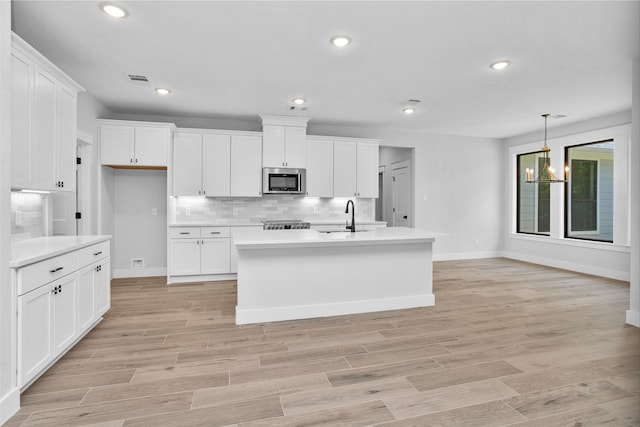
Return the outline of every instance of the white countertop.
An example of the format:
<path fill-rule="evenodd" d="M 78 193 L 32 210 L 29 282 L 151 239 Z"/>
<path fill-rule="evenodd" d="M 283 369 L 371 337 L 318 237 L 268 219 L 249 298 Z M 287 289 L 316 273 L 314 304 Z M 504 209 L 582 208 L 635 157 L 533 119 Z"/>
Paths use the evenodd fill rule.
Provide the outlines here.
<path fill-rule="evenodd" d="M 336 246 L 355 246 L 385 244 L 431 243 L 439 233 L 416 229 L 401 227 L 387 227 L 369 231 L 326 233 L 314 230 L 288 230 L 248 231 L 234 238 L 237 250 L 244 250 L 270 248 Z"/>
<path fill-rule="evenodd" d="M 111 235 L 91 235 L 87 236 L 48 236 L 18 241 L 11 244 L 11 253 L 10 268 L 18 268 L 56 256 L 111 239 Z"/>
<path fill-rule="evenodd" d="M 231 227 L 238 226 L 236 227 L 251 226 L 258 226 L 262 227 L 263 225 L 261 221 L 249 221 L 219 220 L 221 221 L 201 222 L 183 222 L 170 224 L 169 227 L 200 227 L 217 226 L 224 227 L 228 226 Z M 302 219 L 303 222 L 308 222 L 313 226 L 331 226 L 335 225 L 340 226 L 344 226 L 345 222 L 344 220 L 329 220 L 307 219 Z M 356 217 L 356 225 L 386 225 L 386 222 L 382 221 L 368 220 L 359 221 Z"/>

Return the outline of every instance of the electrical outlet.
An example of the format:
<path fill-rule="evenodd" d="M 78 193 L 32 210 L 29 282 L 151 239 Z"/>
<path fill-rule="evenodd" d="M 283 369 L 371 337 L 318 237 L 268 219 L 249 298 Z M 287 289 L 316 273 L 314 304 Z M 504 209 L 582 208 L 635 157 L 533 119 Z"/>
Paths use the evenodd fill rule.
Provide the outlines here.
<path fill-rule="evenodd" d="M 474 247 L 478 247 L 479 245 L 479 241 L 480 240 L 476 239 L 474 241 Z"/>
<path fill-rule="evenodd" d="M 237 216 L 239 213 L 240 212 L 240 208 L 236 207 L 234 207 L 233 210 L 233 216 Z"/>
<path fill-rule="evenodd" d="M 152 216 L 157 216 L 158 214 L 158 209 L 156 208 L 152 208 L 151 211 Z"/>
<path fill-rule="evenodd" d="M 185 216 L 190 216 L 191 214 L 191 209 L 189 208 L 185 208 Z"/>
<path fill-rule="evenodd" d="M 16 225 L 20 226 L 21 225 L 23 224 L 23 212 L 19 211 L 16 211 L 15 215 L 15 219 Z"/>
<path fill-rule="evenodd" d="M 313 213 L 315 214 L 319 214 L 319 207 L 315 206 L 313 208 Z"/>

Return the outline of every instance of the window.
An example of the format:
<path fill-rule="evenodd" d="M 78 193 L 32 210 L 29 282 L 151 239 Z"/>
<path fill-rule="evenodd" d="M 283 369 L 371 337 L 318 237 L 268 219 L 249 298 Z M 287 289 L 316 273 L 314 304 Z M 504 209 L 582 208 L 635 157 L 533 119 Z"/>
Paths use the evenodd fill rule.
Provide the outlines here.
<path fill-rule="evenodd" d="M 566 158 L 570 167 L 570 176 L 565 198 L 565 237 L 609 242 L 613 242 L 613 216 L 614 166 L 613 162 L 614 150 L 613 139 L 591 143 L 566 147 L 565 150 Z"/>
<path fill-rule="evenodd" d="M 534 175 L 537 176 L 543 164 L 543 151 L 532 153 L 517 155 L 517 172 L 518 176 L 517 185 L 517 232 L 520 233 L 550 235 L 550 183 L 530 183 L 526 182 L 525 172 L 527 168 L 534 170 Z"/>

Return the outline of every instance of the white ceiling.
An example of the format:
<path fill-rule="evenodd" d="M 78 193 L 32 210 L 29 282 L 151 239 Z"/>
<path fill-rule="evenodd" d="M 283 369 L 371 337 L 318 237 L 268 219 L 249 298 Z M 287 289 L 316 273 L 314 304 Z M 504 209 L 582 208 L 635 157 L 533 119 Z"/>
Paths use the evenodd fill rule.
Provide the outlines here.
<path fill-rule="evenodd" d="M 296 114 L 311 117 L 313 123 L 387 127 L 433 133 L 503 138 L 542 129 L 541 113 L 565 114 L 564 124 L 631 109 L 632 62 L 640 57 L 640 1 L 496 1 L 372 1 L 251 1 L 113 1 L 127 9 L 130 15 L 118 21 L 102 13 L 98 1 L 13 1 L 13 30 L 85 87 L 90 94 L 116 113 L 225 118 L 257 120 L 259 114 L 288 114 L 293 96 L 308 98 L 307 111 Z M 334 34 L 348 34 L 354 42 L 345 49 L 337 49 L 328 43 Z M 513 65 L 500 73 L 489 69 L 489 63 L 507 57 Z M 408 99 L 419 99 L 418 110 L 412 117 L 400 112 Z M 143 74 L 151 80 L 150 86 L 131 83 L 126 74 Z M 152 90 L 159 86 L 171 88 L 172 94 L 162 98 Z"/>

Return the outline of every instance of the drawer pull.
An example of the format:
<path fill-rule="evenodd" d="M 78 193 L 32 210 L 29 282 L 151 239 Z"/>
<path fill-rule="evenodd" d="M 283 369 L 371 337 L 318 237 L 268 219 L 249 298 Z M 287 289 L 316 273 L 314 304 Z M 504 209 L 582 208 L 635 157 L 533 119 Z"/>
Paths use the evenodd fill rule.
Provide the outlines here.
<path fill-rule="evenodd" d="M 192 233 L 190 232 L 180 232 L 179 234 L 184 235 L 188 235 Z"/>
<path fill-rule="evenodd" d="M 54 273 L 59 271 L 63 269 L 65 267 L 58 267 L 54 269 L 52 269 L 51 268 L 50 273 Z"/>
<path fill-rule="evenodd" d="M 210 234 L 215 235 L 221 234 L 221 232 L 217 231 L 215 232 L 210 232 Z"/>
<path fill-rule="evenodd" d="M 102 251 L 99 251 L 97 252 L 92 255 L 97 256 L 103 253 L 102 252 Z"/>

